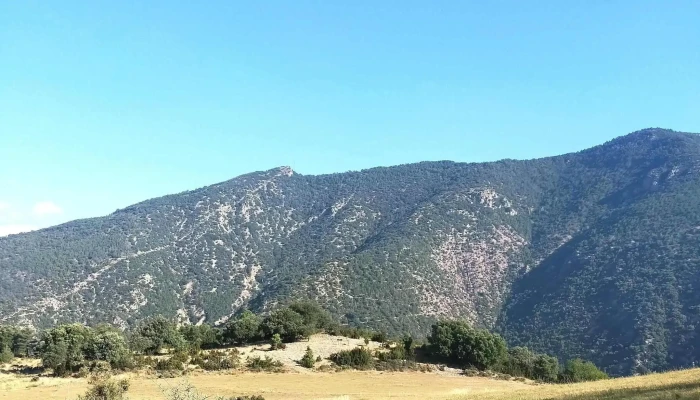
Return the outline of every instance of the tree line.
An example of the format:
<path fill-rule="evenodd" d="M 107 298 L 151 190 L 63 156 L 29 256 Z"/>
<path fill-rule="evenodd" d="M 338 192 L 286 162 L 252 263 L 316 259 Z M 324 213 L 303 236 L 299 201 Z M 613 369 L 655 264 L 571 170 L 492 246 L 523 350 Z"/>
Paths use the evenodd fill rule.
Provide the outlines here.
<path fill-rule="evenodd" d="M 547 382 L 574 382 L 607 378 L 606 374 L 589 362 L 581 360 L 571 360 L 561 366 L 558 359 L 549 355 L 536 353 L 524 347 L 508 348 L 503 338 L 484 329 L 475 328 L 463 321 L 440 321 L 434 324 L 425 343 L 419 343 L 408 334 L 399 339 L 391 339 L 382 332 L 338 325 L 326 311 L 312 302 L 295 302 L 275 309 L 266 315 L 259 315 L 247 310 L 230 320 L 222 328 L 206 324 L 181 326 L 162 316 L 154 316 L 145 319 L 129 331 L 122 331 L 106 323 L 91 327 L 78 324 L 63 324 L 36 334 L 28 329 L 11 326 L 0 326 L 0 362 L 8 362 L 14 357 L 36 356 L 41 359 L 44 367 L 52 369 L 56 376 L 66 376 L 88 370 L 103 368 L 129 370 L 140 366 L 140 357 L 159 354 L 167 349 L 177 355 L 195 350 L 219 348 L 265 342 L 269 342 L 272 349 L 283 349 L 286 343 L 302 340 L 315 333 L 324 332 L 334 335 L 365 339 L 366 344 L 371 340 L 385 344 L 386 351 L 372 353 L 364 347 L 337 353 L 329 358 L 338 365 L 359 368 L 372 367 L 376 363 L 409 362 L 422 361 L 452 365 L 466 370 L 491 371 Z M 309 348 L 303 364 L 313 367 L 313 354 Z"/>

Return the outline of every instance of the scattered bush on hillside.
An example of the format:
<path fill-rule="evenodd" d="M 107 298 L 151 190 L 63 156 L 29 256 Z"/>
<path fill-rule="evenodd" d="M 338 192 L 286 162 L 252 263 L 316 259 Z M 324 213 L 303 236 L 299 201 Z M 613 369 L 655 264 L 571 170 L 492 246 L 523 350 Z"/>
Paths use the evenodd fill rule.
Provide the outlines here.
<path fill-rule="evenodd" d="M 567 362 L 564 370 L 559 378 L 560 381 L 564 383 L 571 383 L 609 379 L 609 375 L 602 371 L 591 362 L 579 359 L 575 359 Z"/>
<path fill-rule="evenodd" d="M 268 356 L 265 356 L 264 360 L 259 357 L 251 357 L 247 359 L 246 364 L 246 368 L 251 371 L 256 372 L 260 372 L 264 371 L 269 372 L 282 372 L 283 368 L 283 365 L 280 361 L 274 360 Z"/>
<path fill-rule="evenodd" d="M 314 356 L 313 352 L 310 347 L 307 346 L 306 352 L 300 361 L 300 365 L 303 367 L 308 368 L 310 369 L 314 367 L 316 360 Z"/>
<path fill-rule="evenodd" d="M 482 370 L 488 369 L 498 365 L 505 358 L 507 349 L 505 341 L 498 335 L 482 329 L 477 329 L 462 321 L 440 321 L 432 326 L 431 334 L 428 339 L 429 343 L 428 348 L 432 355 L 462 366 L 472 366 Z"/>
<path fill-rule="evenodd" d="M 374 360 L 371 353 L 367 348 L 358 347 L 351 350 L 345 350 L 335 353 L 330 356 L 330 360 L 340 367 L 348 367 L 356 369 L 370 369 L 374 364 Z"/>
<path fill-rule="evenodd" d="M 286 348 L 286 346 L 283 342 L 281 337 L 279 333 L 275 333 L 270 340 L 270 349 L 273 350 L 282 350 Z"/>

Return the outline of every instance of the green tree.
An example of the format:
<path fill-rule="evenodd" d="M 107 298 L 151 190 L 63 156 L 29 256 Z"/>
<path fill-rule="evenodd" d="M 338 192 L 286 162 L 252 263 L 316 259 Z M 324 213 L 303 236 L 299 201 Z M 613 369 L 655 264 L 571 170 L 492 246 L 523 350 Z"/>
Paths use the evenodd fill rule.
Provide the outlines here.
<path fill-rule="evenodd" d="M 308 336 L 310 332 L 304 322 L 304 318 L 300 314 L 289 308 L 284 307 L 274 311 L 262 322 L 262 330 L 266 337 L 271 337 L 275 334 L 279 334 L 284 342 L 291 342 L 299 338 Z"/>
<path fill-rule="evenodd" d="M 568 361 L 566 364 L 560 380 L 564 382 L 573 383 L 578 382 L 593 381 L 607 379 L 609 378 L 608 374 L 598 369 L 596 365 L 591 362 L 580 359 L 574 359 Z"/>
<path fill-rule="evenodd" d="M 203 324 L 201 325 L 185 325 L 180 328 L 180 333 L 190 348 L 194 349 L 211 348 L 216 347 L 220 342 L 220 331 L 207 324 Z"/>
<path fill-rule="evenodd" d="M 14 355 L 6 345 L 5 347 L 1 348 L 0 349 L 0 364 L 5 363 L 9 363 L 14 357 Z"/>
<path fill-rule="evenodd" d="M 85 360 L 85 350 L 92 338 L 93 333 L 91 329 L 79 324 L 70 324 L 68 325 L 62 325 L 44 332 L 41 340 L 40 355 L 44 366 L 53 369 L 55 375 L 61 376 L 75 371 L 82 366 Z"/>
<path fill-rule="evenodd" d="M 232 321 L 228 323 L 224 332 L 224 336 L 230 343 L 243 344 L 249 343 L 257 339 L 261 336 L 261 324 L 262 320 L 260 317 L 246 309 L 243 313 Z"/>
<path fill-rule="evenodd" d="M 133 364 L 133 359 L 132 354 L 122 333 L 111 327 L 105 326 L 101 326 L 96 329 L 94 333 L 90 338 L 84 349 L 86 359 L 91 360 L 108 362 L 113 369 L 123 369 L 130 368 Z"/>
<path fill-rule="evenodd" d="M 506 355 L 506 343 L 500 336 L 481 329 L 475 329 L 465 322 L 461 321 L 440 321 L 432 326 L 431 334 L 428 339 L 431 353 L 439 357 L 464 366 L 471 366 L 482 370 L 494 367 L 503 361 Z"/>
<path fill-rule="evenodd" d="M 553 382 L 557 380 L 559 371 L 559 364 L 557 358 L 555 357 L 543 354 L 538 354 L 534 359 L 531 378 L 538 380 L 549 382 Z"/>
<path fill-rule="evenodd" d="M 148 354 L 157 354 L 166 346 L 178 349 L 184 348 L 185 342 L 174 323 L 162 316 L 154 316 L 146 319 L 139 324 L 134 331 L 131 338 L 132 347 L 136 350 Z"/>
<path fill-rule="evenodd" d="M 332 327 L 333 321 L 329 313 L 322 309 L 318 304 L 308 301 L 297 301 L 289 304 L 288 308 L 302 316 L 303 322 L 309 332 L 312 333 L 318 332 Z"/>

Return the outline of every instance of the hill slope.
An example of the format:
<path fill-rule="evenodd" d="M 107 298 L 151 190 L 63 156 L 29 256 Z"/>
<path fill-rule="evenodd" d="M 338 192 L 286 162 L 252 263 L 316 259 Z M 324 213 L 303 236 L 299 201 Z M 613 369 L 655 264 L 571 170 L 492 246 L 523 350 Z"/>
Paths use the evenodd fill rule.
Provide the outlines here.
<path fill-rule="evenodd" d="M 77 221 L 36 232 L 0 238 L 0 321 L 21 321 L 39 326 L 65 320 L 89 322 L 108 321 L 127 325 L 147 315 L 161 313 L 192 322 L 222 323 L 244 307 L 262 310 L 293 297 L 312 297 L 345 321 L 393 331 L 424 332 L 432 319 L 458 316 L 501 331 L 512 344 L 525 344 L 566 357 L 583 356 L 599 363 L 613 373 L 684 366 L 700 358 L 696 329 L 700 316 L 698 260 L 700 256 L 700 136 L 649 128 L 582 152 L 538 160 L 474 164 L 431 162 L 320 176 L 303 176 L 286 167 L 247 175 L 209 187 L 143 202 L 101 218 Z"/>

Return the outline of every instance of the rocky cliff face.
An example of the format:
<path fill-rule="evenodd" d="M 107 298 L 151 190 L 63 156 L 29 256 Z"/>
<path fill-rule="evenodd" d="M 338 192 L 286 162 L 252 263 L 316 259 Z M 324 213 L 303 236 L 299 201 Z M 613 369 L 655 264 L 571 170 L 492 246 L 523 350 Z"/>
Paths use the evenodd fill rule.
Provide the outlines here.
<path fill-rule="evenodd" d="M 698 294 L 700 249 L 700 139 L 694 135 L 655 129 L 638 132 L 583 152 L 538 160 L 469 164 L 433 162 L 322 176 L 303 176 L 286 167 L 246 175 L 213 186 L 143 202 L 106 216 L 0 239 L 0 322 L 16 321 L 40 327 L 60 321 L 109 322 L 127 326 L 150 314 L 165 314 L 186 323 L 224 323 L 243 308 L 263 310 L 294 297 L 314 298 L 344 322 L 422 334 L 435 318 L 461 318 L 500 331 L 514 344 L 525 344 L 565 356 L 585 356 L 619 373 L 684 365 L 700 357 L 693 349 L 688 351 L 700 319 Z"/>

